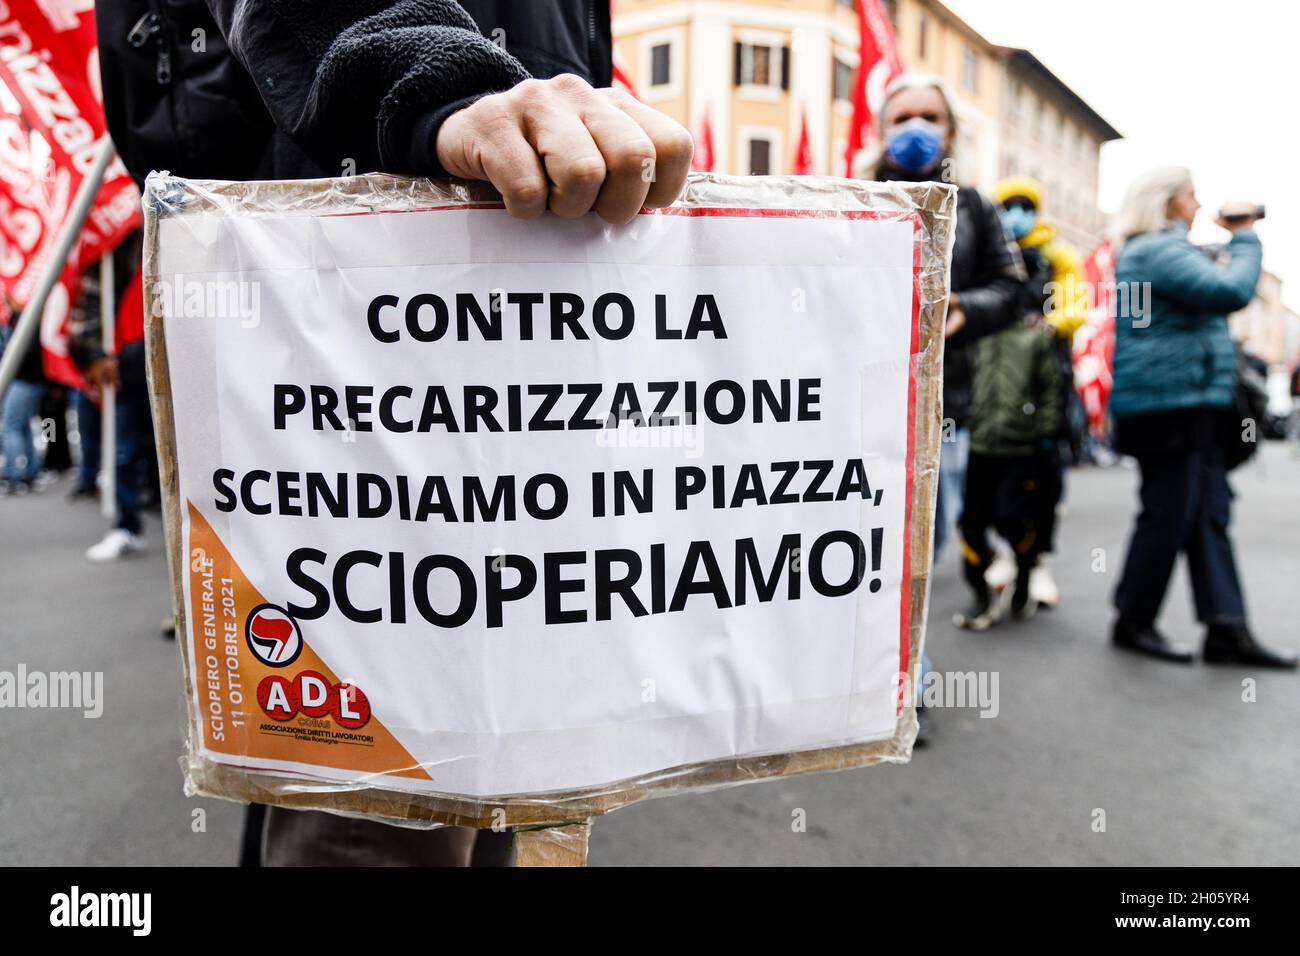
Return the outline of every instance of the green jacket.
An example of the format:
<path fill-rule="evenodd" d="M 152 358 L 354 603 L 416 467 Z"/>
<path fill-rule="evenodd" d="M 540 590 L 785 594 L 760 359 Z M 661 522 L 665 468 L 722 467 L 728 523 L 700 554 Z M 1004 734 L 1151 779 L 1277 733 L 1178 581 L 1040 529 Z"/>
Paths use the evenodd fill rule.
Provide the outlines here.
<path fill-rule="evenodd" d="M 1006 457 L 1027 455 L 1051 445 L 1058 433 L 1064 411 L 1052 333 L 1038 321 L 1026 321 L 979 341 L 975 349 L 973 406 L 970 446 L 972 451 L 984 455 Z"/>

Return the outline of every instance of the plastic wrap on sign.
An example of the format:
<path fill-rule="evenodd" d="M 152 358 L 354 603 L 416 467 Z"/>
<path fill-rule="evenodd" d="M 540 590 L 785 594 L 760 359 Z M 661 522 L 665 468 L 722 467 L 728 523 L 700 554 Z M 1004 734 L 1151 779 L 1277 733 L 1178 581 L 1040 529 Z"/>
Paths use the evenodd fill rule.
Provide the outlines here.
<path fill-rule="evenodd" d="M 147 340 L 187 715 L 184 769 L 191 793 L 371 817 L 409 826 L 546 827 L 586 820 L 646 797 L 909 758 L 916 731 L 914 694 L 925 624 L 940 427 L 942 344 L 956 192 L 952 186 L 795 177 L 693 176 L 681 200 L 616 228 L 597 219 L 513 221 L 494 195 L 477 187 L 379 175 L 301 182 L 211 182 L 151 174 L 145 191 Z"/>

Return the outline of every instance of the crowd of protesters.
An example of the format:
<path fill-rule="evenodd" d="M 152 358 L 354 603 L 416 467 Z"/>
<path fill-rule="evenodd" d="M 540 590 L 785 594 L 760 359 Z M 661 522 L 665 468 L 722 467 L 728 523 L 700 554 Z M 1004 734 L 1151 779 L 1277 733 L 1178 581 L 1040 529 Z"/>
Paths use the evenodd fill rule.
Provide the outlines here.
<path fill-rule="evenodd" d="M 959 158 L 953 155 L 958 119 L 941 79 L 906 73 L 890 85 L 880 112 L 875 145 L 859 159 L 858 175 L 879 180 L 944 180 L 960 184 L 944 352 L 943 430 L 936 498 L 934 556 L 941 563 L 950 533 L 958 531 L 962 577 L 970 592 L 969 605 L 952 618 L 959 628 L 984 632 L 1010 617 L 1023 621 L 1062 599 L 1049 565 L 1068 467 L 1080 457 L 1078 396 L 1074 387 L 1072 338 L 1088 318 L 1087 287 L 1077 253 L 1059 240 L 1044 215 L 1044 187 L 1021 175 L 998 182 L 993 200 L 962 182 Z M 1140 505 L 1115 599 L 1114 646 L 1158 659 L 1189 663 L 1193 653 L 1167 640 L 1154 626 L 1179 552 L 1188 559 L 1197 618 L 1205 627 L 1203 660 L 1293 669 L 1297 659 L 1261 647 L 1250 631 L 1229 533 L 1229 470 L 1251 455 L 1255 442 L 1243 440 L 1237 396 L 1239 349 L 1229 335 L 1227 315 L 1250 304 L 1262 265 L 1253 209 L 1226 210 L 1217 222 L 1233 236 L 1223 250 L 1199 250 L 1186 237 L 1199 205 L 1186 169 L 1156 170 L 1132 184 L 1118 219 L 1117 287 L 1141 288 L 1141 294 L 1116 296 L 1114 378 L 1111 408 L 1116 450 L 1137 460 L 1141 473 Z"/>
<path fill-rule="evenodd" d="M 82 274 L 69 317 L 69 353 L 82 378 L 75 386 L 46 377 L 39 337 L 33 336 L 0 407 L 3 431 L 4 468 L 0 496 L 13 498 L 50 491 L 66 473 L 73 476 L 66 493 L 70 504 L 80 506 L 100 499 L 102 486 L 103 397 L 110 388 L 114 397 L 113 527 L 85 552 L 88 560 L 102 564 L 145 550 L 143 511 L 159 507 L 160 492 L 145 368 L 142 301 L 138 289 L 140 246 L 138 233 L 122 244 L 114 254 L 116 277 L 126 276 L 112 292 L 114 313 L 120 316 L 113 342 L 105 349 L 101 326 L 100 270 L 97 263 Z M 4 352 L 16 312 L 12 307 L 0 333 L 0 353 Z"/>
<path fill-rule="evenodd" d="M 611 223 L 627 222 L 641 207 L 671 204 L 683 186 L 691 157 L 691 137 L 675 122 L 609 85 L 612 59 L 608 23 L 593 28 L 576 0 L 543 5 L 461 2 L 398 3 L 376 14 L 365 4 L 196 2 L 169 5 L 172 34 L 203 30 L 208 41 L 201 57 L 182 42 L 169 49 L 169 83 L 159 85 L 155 47 L 123 42 L 157 7 L 139 1 L 97 5 L 105 108 L 114 141 L 133 176 L 159 167 L 196 179 L 311 178 L 355 168 L 487 180 L 500 191 L 514 216 L 597 214 Z M 1080 444 L 1070 345 L 1086 314 L 1078 255 L 1058 240 L 1042 212 L 1049 198 L 1034 180 L 1018 177 L 999 183 L 992 198 L 963 183 L 954 157 L 958 118 L 940 80 L 906 73 L 888 89 L 873 143 L 859 158 L 858 175 L 879 180 L 955 180 L 959 185 L 944 352 L 943 429 L 935 518 L 934 561 L 947 561 L 953 537 L 970 604 L 953 617 L 961 629 L 984 631 L 1062 600 L 1049 563 L 1069 467 Z M 1156 301 L 1143 327 L 1118 314 L 1113 406 L 1118 450 L 1138 459 L 1142 501 L 1116 596 L 1115 646 L 1166 660 L 1191 660 L 1155 628 L 1176 556 L 1186 553 L 1208 661 L 1294 667 L 1295 661 L 1262 648 L 1251 636 L 1227 527 L 1235 357 L 1224 316 L 1249 302 L 1260 271 L 1260 245 L 1250 216 L 1224 224 L 1233 234 L 1218 263 L 1190 244 L 1185 235 L 1198 206 L 1186 171 L 1161 171 L 1136 184 L 1125 205 L 1117 282 L 1150 283 Z M 140 328 L 127 324 L 107 349 L 98 323 L 104 294 L 127 316 L 140 314 L 137 241 L 117 253 L 115 289 L 100 289 L 97 269 L 87 273 L 71 320 L 72 354 L 86 382 L 76 391 L 45 382 L 36 343 L 3 399 L 4 494 L 15 497 L 47 491 L 53 474 L 74 469 L 73 501 L 95 497 L 100 472 L 100 411 L 106 390 L 115 392 L 115 526 L 86 555 L 95 562 L 124 558 L 146 547 L 141 511 L 158 498 Z M 248 858 L 281 863 L 466 862 L 492 838 L 454 827 L 423 834 L 325 814 L 274 809 L 249 815 Z M 475 18 L 506 29 L 512 53 L 483 36 Z M 80 440 L 75 458 L 68 452 L 68 411 Z M 646 156 L 654 158 L 656 176 L 642 176 Z"/>

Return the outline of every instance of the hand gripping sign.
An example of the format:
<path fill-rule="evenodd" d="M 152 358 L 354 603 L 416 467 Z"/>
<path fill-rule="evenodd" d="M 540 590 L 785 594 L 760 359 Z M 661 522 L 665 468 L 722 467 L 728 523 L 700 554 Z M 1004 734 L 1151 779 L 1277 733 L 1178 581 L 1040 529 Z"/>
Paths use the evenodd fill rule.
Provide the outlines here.
<path fill-rule="evenodd" d="M 537 826 L 585 819 L 645 797 L 789 774 L 908 760 L 917 723 L 903 677 L 915 678 L 924 626 L 938 444 L 942 331 L 955 201 L 952 187 L 795 178 L 693 177 L 681 202 L 614 228 L 597 219 L 513 221 L 493 198 L 461 186 L 383 176 L 285 183 L 195 182 L 153 174 L 145 195 L 148 344 L 189 720 L 186 770 L 192 790 L 216 796 L 369 815 L 414 825 Z"/>

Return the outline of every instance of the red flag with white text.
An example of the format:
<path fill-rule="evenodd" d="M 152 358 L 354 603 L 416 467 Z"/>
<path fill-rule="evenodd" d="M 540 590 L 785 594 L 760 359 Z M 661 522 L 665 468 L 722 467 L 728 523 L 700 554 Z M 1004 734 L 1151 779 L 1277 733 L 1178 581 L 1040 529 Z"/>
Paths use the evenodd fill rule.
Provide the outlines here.
<path fill-rule="evenodd" d="M 890 82 L 903 73 L 905 69 L 899 52 L 893 28 L 880 0 L 858 0 L 859 28 L 860 39 L 859 50 L 860 61 L 855 75 L 852 100 L 853 111 L 848 132 L 848 140 L 845 158 L 845 176 L 852 176 L 853 159 L 869 139 L 876 112 L 883 102 L 885 92 Z"/>
<path fill-rule="evenodd" d="M 27 304 L 65 221 L 82 180 L 92 166 L 106 127 L 100 86 L 93 4 L 90 0 L 7 0 L 0 4 L 0 288 L 20 306 Z M 77 387 L 82 380 L 67 351 L 67 315 L 78 291 L 80 271 L 112 250 L 141 223 L 139 192 L 119 159 L 114 155 L 85 224 L 43 313 L 40 334 L 48 377 Z"/>
<path fill-rule="evenodd" d="M 1084 262 L 1084 272 L 1088 290 L 1089 317 L 1073 338 L 1075 386 L 1084 408 L 1091 433 L 1100 439 L 1105 433 L 1106 411 L 1112 385 L 1115 337 L 1114 300 L 1115 253 L 1111 243 L 1106 242 L 1096 248 Z"/>

